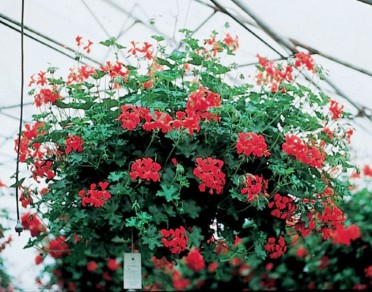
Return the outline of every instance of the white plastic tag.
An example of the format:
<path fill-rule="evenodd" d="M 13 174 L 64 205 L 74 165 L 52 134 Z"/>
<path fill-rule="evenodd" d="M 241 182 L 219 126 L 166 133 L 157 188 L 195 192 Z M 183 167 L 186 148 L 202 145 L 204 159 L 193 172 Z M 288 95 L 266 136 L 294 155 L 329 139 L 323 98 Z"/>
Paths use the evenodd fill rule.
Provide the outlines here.
<path fill-rule="evenodd" d="M 124 289 L 142 289 L 142 281 L 141 260 L 141 254 L 139 253 L 124 253 Z"/>

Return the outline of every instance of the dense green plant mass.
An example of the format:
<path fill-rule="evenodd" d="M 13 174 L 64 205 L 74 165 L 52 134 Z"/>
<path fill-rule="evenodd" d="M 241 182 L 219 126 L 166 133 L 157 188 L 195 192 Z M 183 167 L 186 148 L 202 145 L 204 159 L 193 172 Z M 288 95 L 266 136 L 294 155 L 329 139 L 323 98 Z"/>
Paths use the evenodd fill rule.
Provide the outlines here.
<path fill-rule="evenodd" d="M 268 259 L 256 269 L 255 274 L 252 278 L 251 285 L 257 289 L 273 289 L 286 290 L 299 289 L 303 290 L 312 289 L 322 290 L 331 289 L 342 290 L 346 289 L 363 290 L 370 290 L 372 286 L 372 232 L 370 223 L 372 219 L 371 188 L 371 173 L 367 173 L 362 179 L 365 182 L 359 182 L 360 178 L 350 180 L 357 185 L 364 185 L 364 187 L 353 190 L 350 198 L 352 203 L 348 200 L 340 201 L 339 206 L 343 209 L 347 219 L 346 228 L 339 228 L 331 241 L 324 241 L 315 234 L 299 240 L 285 255 L 274 261 Z"/>
<path fill-rule="evenodd" d="M 134 251 L 143 254 L 143 287 L 156 289 L 223 288 L 233 277 L 241 287 L 248 287 L 250 271 L 268 258 L 277 259 L 287 252 L 292 236 L 306 236 L 311 233 L 319 234 L 325 240 L 330 239 L 346 218 L 335 203 L 349 191 L 339 176 L 350 168 L 347 144 L 353 131 L 340 126 L 337 120 L 346 115 L 339 104 L 322 93 L 317 93 L 295 81 L 300 69 L 320 74 L 321 69 L 315 65 L 310 55 L 301 52 L 284 64 L 277 64 L 260 56 L 256 80 L 259 86 L 254 86 L 241 79 L 237 85 L 229 81 L 229 73 L 235 70 L 235 65 L 227 66 L 222 63 L 221 56 L 232 55 L 238 46 L 238 41 L 228 34 L 219 40 L 217 33 L 202 42 L 193 38 L 191 32 L 185 30 L 181 48 L 168 52 L 161 37 L 154 37 L 158 45 L 133 43 L 128 49 L 111 39 L 101 43 L 115 50 L 115 58 L 96 68 L 80 63 L 71 69 L 68 78 L 56 77 L 56 67 L 37 74 L 29 84 L 35 87 L 30 92 L 41 112 L 34 116 L 34 124 L 26 126 L 19 144 L 21 161 L 27 164 L 31 176 L 22 181 L 22 205 L 36 208 L 36 213 L 26 213 L 22 219 L 24 227 L 30 230 L 33 238 L 27 245 L 39 248 L 42 254 L 37 261 L 48 255 L 56 259 L 53 272 L 52 283 L 57 283 L 67 289 L 111 289 L 122 287 L 121 261 L 123 253 Z M 90 42 L 84 47 L 79 36 L 76 44 L 90 51 Z M 130 61 L 125 65 L 119 58 L 123 53 Z"/>

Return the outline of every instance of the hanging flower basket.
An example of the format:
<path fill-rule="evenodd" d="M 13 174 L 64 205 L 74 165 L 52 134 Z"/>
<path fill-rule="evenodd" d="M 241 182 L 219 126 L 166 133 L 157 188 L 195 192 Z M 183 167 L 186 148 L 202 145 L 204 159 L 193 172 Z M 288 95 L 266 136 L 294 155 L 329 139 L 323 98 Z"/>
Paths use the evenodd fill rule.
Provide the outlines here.
<path fill-rule="evenodd" d="M 25 214 L 22 219 L 25 228 L 30 229 L 33 237 L 27 245 L 40 248 L 39 264 L 46 255 L 56 259 L 50 284 L 56 283 L 67 289 L 98 289 L 115 290 L 123 287 L 122 267 L 123 253 L 142 253 L 142 280 L 144 289 L 170 289 L 221 288 L 229 286 L 232 279 L 241 287 L 247 287 L 253 270 L 267 258 L 275 260 L 284 254 L 294 237 L 317 233 L 325 239 L 331 238 L 334 230 L 344 221 L 344 216 L 333 202 L 349 191 L 337 177 L 349 168 L 347 143 L 352 131 L 343 128 L 336 121 L 345 114 L 341 106 L 322 93 L 317 93 L 296 81 L 300 71 L 321 75 L 321 68 L 315 65 L 310 55 L 299 53 L 284 64 L 278 64 L 258 55 L 257 78 L 250 83 L 241 74 L 240 79 L 232 82 L 229 78 L 236 69 L 236 65 L 224 65 L 221 57 L 233 55 L 238 46 L 238 39 L 228 34 L 221 38 L 216 34 L 202 41 L 193 38 L 190 31 L 183 30 L 184 37 L 178 50 L 168 50 L 161 37 L 154 36 L 156 44 L 132 42 L 128 48 L 111 39 L 100 43 L 113 49 L 116 57 L 96 68 L 80 63 L 84 60 L 78 55 L 78 63 L 66 78 L 58 77 L 56 67 L 31 77 L 31 93 L 40 112 L 33 117 L 34 124 L 26 125 L 21 138 L 21 161 L 27 165 L 29 176 L 22 184 L 22 204 L 34 207 L 37 211 Z M 77 45 L 84 50 L 90 51 L 92 43 L 77 37 Z"/>

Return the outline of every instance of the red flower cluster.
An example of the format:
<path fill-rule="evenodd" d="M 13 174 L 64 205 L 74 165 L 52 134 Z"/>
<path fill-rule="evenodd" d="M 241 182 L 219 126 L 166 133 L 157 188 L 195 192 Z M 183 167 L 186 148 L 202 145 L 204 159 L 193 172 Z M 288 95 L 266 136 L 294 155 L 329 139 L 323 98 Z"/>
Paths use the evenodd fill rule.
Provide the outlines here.
<path fill-rule="evenodd" d="M 239 48 L 239 44 L 238 37 L 237 34 L 234 39 L 229 33 L 227 33 L 222 41 L 225 44 L 233 51 L 235 51 Z"/>
<path fill-rule="evenodd" d="M 324 163 L 325 157 L 316 146 L 309 146 L 303 143 L 300 138 L 295 135 L 285 135 L 285 143 L 282 144 L 282 150 L 289 155 L 293 155 L 298 160 L 313 167 L 322 168 L 322 164 Z"/>
<path fill-rule="evenodd" d="M 28 151 L 32 158 L 40 160 L 44 160 L 43 159 L 46 154 L 50 154 L 53 152 L 45 145 L 40 144 L 42 143 L 34 143 L 33 142 L 32 147 L 29 147 Z M 32 149 L 33 148 L 34 150 L 33 153 L 31 149 Z"/>
<path fill-rule="evenodd" d="M 38 74 L 38 78 L 36 81 L 34 77 L 35 74 L 34 73 L 31 77 L 31 79 L 28 85 L 30 87 L 31 85 L 36 83 L 38 85 L 43 86 L 47 84 L 46 72 L 42 71 L 41 70 Z"/>
<path fill-rule="evenodd" d="M 40 235 L 42 232 L 46 232 L 47 230 L 45 225 L 41 222 L 36 213 L 30 214 L 32 213 L 28 212 L 21 217 L 21 221 L 22 225 L 25 230 L 30 230 L 31 235 L 32 237 L 36 237 Z"/>
<path fill-rule="evenodd" d="M 172 126 L 173 118 L 168 113 L 162 112 L 156 110 L 153 115 L 148 114 L 144 117 L 146 122 L 143 125 L 143 129 L 147 131 L 157 130 L 158 129 L 162 131 L 164 133 L 166 133 L 172 130 Z"/>
<path fill-rule="evenodd" d="M 195 132 L 199 132 L 200 130 L 200 122 L 201 120 L 200 115 L 195 114 L 191 111 L 185 112 L 181 111 L 177 111 L 176 114 L 177 119 L 174 120 L 172 125 L 174 129 L 179 129 L 183 128 L 188 130 L 189 134 L 191 135 Z"/>
<path fill-rule="evenodd" d="M 39 265 L 43 260 L 44 259 L 43 254 L 39 253 L 35 258 L 34 261 L 36 265 Z"/>
<path fill-rule="evenodd" d="M 346 219 L 343 213 L 338 207 L 333 204 L 328 204 L 330 205 L 326 205 L 324 210 L 322 214 L 317 213 L 316 219 L 318 219 L 325 227 L 321 228 L 319 232 L 320 232 L 325 240 L 332 236 L 333 231 L 337 229 Z"/>
<path fill-rule="evenodd" d="M 163 245 L 168 248 L 172 252 L 170 253 L 179 254 L 187 248 L 187 245 L 188 239 L 185 233 L 185 229 L 183 226 L 179 226 L 181 227 L 174 230 L 172 229 L 168 230 L 164 229 L 161 230 L 161 235 L 163 236 L 162 241 Z"/>
<path fill-rule="evenodd" d="M 151 180 L 155 182 L 160 180 L 160 177 L 159 172 L 161 168 L 160 164 L 157 163 L 152 160 L 152 158 L 143 158 L 141 159 L 136 159 L 134 163 L 131 166 L 131 171 L 129 174 L 133 180 L 137 179 L 138 177 L 145 180 L 149 181 Z"/>
<path fill-rule="evenodd" d="M 44 123 L 36 122 L 32 125 L 26 124 L 25 129 L 22 133 L 19 152 L 20 150 L 20 159 L 19 157 L 20 162 L 25 162 L 27 158 L 31 157 L 35 158 L 42 159 L 44 154 L 40 149 L 40 144 L 36 143 L 32 145 L 35 150 L 32 153 L 31 146 L 31 141 L 40 135 L 46 134 L 45 133 L 45 132 L 40 130 L 40 128 L 44 126 Z M 18 139 L 16 139 L 15 142 L 15 151 L 18 151 Z"/>
<path fill-rule="evenodd" d="M 174 262 L 169 262 L 163 255 L 163 257 L 159 259 L 154 256 L 153 255 L 151 259 L 153 263 L 153 264 L 156 269 L 164 269 L 165 271 L 165 272 L 173 270 L 174 266 Z"/>
<path fill-rule="evenodd" d="M 247 132 L 249 133 L 238 133 L 238 140 L 236 144 L 237 152 L 239 154 L 244 153 L 245 157 L 252 154 L 257 157 L 268 156 L 270 156 L 270 152 L 268 152 L 266 143 L 263 135 L 259 135 L 255 133 L 251 132 Z"/>
<path fill-rule="evenodd" d="M 295 64 L 294 62 L 295 67 L 299 67 L 303 65 L 305 65 L 308 70 L 311 71 L 316 72 L 314 60 L 313 60 L 311 55 L 304 52 L 300 52 L 295 54 Z"/>
<path fill-rule="evenodd" d="M 342 224 L 345 220 L 346 219 L 343 213 L 337 206 L 333 205 L 327 205 L 329 206 L 325 206 L 325 208 L 322 214 L 318 214 L 317 217 L 317 219 L 321 220 L 322 222 L 336 227 Z"/>
<path fill-rule="evenodd" d="M 354 224 L 353 224 L 348 227 L 346 229 L 344 225 L 340 225 L 336 228 L 332 234 L 332 239 L 334 244 L 337 244 L 350 245 L 352 240 L 355 240 L 361 236 L 360 230 L 358 226 Z"/>
<path fill-rule="evenodd" d="M 101 65 L 100 68 L 103 72 L 107 73 L 113 78 L 119 77 L 123 77 L 126 82 L 129 74 L 129 70 L 127 67 L 123 67 L 123 65 L 121 62 L 117 61 L 113 64 L 112 65 L 110 61 L 106 61 L 106 66 Z"/>
<path fill-rule="evenodd" d="M 333 190 L 329 187 L 326 187 L 325 191 L 321 194 L 318 194 L 318 198 L 320 196 L 327 197 L 327 201 L 323 202 L 324 209 L 321 213 L 312 209 L 307 215 L 307 222 L 300 220 L 295 224 L 294 229 L 301 233 L 303 237 L 310 234 L 314 230 L 321 234 L 324 240 L 327 240 L 335 234 L 336 230 L 342 225 L 346 218 L 342 212 L 332 201 L 330 196 L 333 194 Z M 340 229 L 340 234 L 342 234 L 342 229 Z"/>
<path fill-rule="evenodd" d="M 281 236 L 280 235 L 278 241 L 277 239 L 273 237 L 268 238 L 267 244 L 264 245 L 264 250 L 268 252 L 270 258 L 274 259 L 278 258 L 285 253 L 287 249 L 285 241 L 283 237 Z"/>
<path fill-rule="evenodd" d="M 277 218 L 286 220 L 290 220 L 296 208 L 294 204 L 292 203 L 293 199 L 286 196 L 282 196 L 279 194 L 275 194 L 277 195 L 274 195 L 273 201 L 268 204 L 268 208 L 273 209 L 271 212 L 271 215 Z"/>
<path fill-rule="evenodd" d="M 131 105 L 123 105 L 121 106 L 122 114 L 118 117 L 118 121 L 122 121 L 122 128 L 125 129 L 130 130 L 134 130 L 140 122 L 142 118 L 148 115 L 149 115 L 149 111 L 147 108 L 139 107 Z"/>
<path fill-rule="evenodd" d="M 65 153 L 66 151 L 66 155 L 69 155 L 73 150 L 77 152 L 82 152 L 83 150 L 83 144 L 84 142 L 79 136 L 75 135 L 76 136 L 69 135 L 69 137 L 65 140 L 66 148 Z"/>
<path fill-rule="evenodd" d="M 197 167 L 193 169 L 193 174 L 202 182 L 199 186 L 199 190 L 202 192 L 205 192 L 207 187 L 210 189 L 208 193 L 213 194 L 213 190 L 215 190 L 217 194 L 221 194 L 225 183 L 225 175 L 221 169 L 224 164 L 223 160 L 215 159 L 209 157 L 205 158 L 207 159 L 200 158 L 196 158 Z"/>
<path fill-rule="evenodd" d="M 122 113 L 117 119 L 122 122 L 122 129 L 133 130 L 138 126 L 142 119 L 145 121 L 142 127 L 144 130 L 149 131 L 160 129 L 164 133 L 169 132 L 172 128 L 173 118 L 169 114 L 158 111 L 154 111 L 154 115 L 150 114 L 150 110 L 142 107 L 130 105 L 121 105 Z"/>
<path fill-rule="evenodd" d="M 50 103 L 54 104 L 57 100 L 62 99 L 62 96 L 54 89 L 56 88 L 51 89 L 47 88 L 42 88 L 39 93 L 35 94 L 34 98 L 36 107 L 41 107 L 41 105 Z"/>
<path fill-rule="evenodd" d="M 247 201 L 251 202 L 255 200 L 258 196 L 261 193 L 265 193 L 263 194 L 268 195 L 266 191 L 266 190 L 268 186 L 268 181 L 261 176 L 257 175 L 253 175 L 248 173 L 246 176 L 245 180 L 246 186 L 241 190 L 241 194 L 247 194 Z"/>
<path fill-rule="evenodd" d="M 34 164 L 31 169 L 33 179 L 38 182 L 39 182 L 37 178 L 41 178 L 45 177 L 49 180 L 54 178 L 55 177 L 55 173 L 54 172 L 51 168 L 53 166 L 53 162 L 49 160 L 45 161 L 41 160 L 36 160 L 38 161 L 34 161 Z"/>
<path fill-rule="evenodd" d="M 206 39 L 204 40 L 204 44 L 206 47 L 202 49 L 203 50 L 197 52 L 197 53 L 201 52 L 208 60 L 210 57 L 211 56 L 216 57 L 219 52 L 222 52 L 223 49 L 221 48 L 220 41 L 219 42 L 213 34 L 210 39 Z M 211 53 L 212 51 L 212 55 Z"/>
<path fill-rule="evenodd" d="M 205 267 L 205 262 L 203 257 L 200 253 L 198 249 L 199 248 L 193 248 L 189 253 L 186 258 L 186 264 L 192 271 L 197 272 L 204 269 Z"/>
<path fill-rule="evenodd" d="M 218 262 L 213 262 L 211 263 L 210 263 L 208 267 L 208 271 L 211 273 L 215 273 L 215 272 L 218 267 Z"/>
<path fill-rule="evenodd" d="M 74 82 L 80 83 L 87 79 L 92 75 L 96 74 L 97 73 L 94 67 L 92 67 L 88 65 L 82 65 L 81 67 L 75 68 L 71 68 L 69 69 L 70 71 L 69 75 L 68 75 L 66 84 L 71 84 Z"/>
<path fill-rule="evenodd" d="M 297 256 L 302 258 L 307 256 L 309 253 L 307 249 L 302 246 L 298 247 L 296 250 L 296 254 Z"/>
<path fill-rule="evenodd" d="M 33 203 L 33 199 L 32 199 L 31 195 L 33 192 L 33 190 L 26 187 L 21 186 L 19 189 L 21 190 L 21 194 L 19 198 L 19 202 L 20 201 L 23 208 L 27 208 L 27 206 L 31 203 Z"/>
<path fill-rule="evenodd" d="M 327 127 L 325 127 L 324 126 L 323 131 L 331 140 L 334 136 L 334 132 L 333 134 L 332 130 Z"/>
<path fill-rule="evenodd" d="M 118 117 L 118 121 L 122 121 L 122 128 L 129 130 L 133 130 L 143 121 L 142 128 L 147 131 L 160 130 L 164 133 L 166 133 L 174 129 L 187 129 L 190 134 L 200 131 L 200 123 L 202 119 L 208 120 L 218 120 L 217 115 L 208 112 L 208 109 L 220 106 L 220 96 L 217 94 L 200 86 L 198 90 L 193 92 L 190 94 L 187 102 L 185 111 L 177 111 L 174 118 L 168 113 L 159 111 L 155 111 L 151 114 L 149 109 L 132 105 L 121 105 L 122 114 Z"/>
<path fill-rule="evenodd" d="M 82 48 L 89 54 L 91 51 L 91 47 L 93 44 L 94 43 L 90 40 L 88 40 L 88 44 Z"/>
<path fill-rule="evenodd" d="M 93 42 L 90 40 L 88 40 L 88 44 L 82 48 L 88 53 L 90 53 L 91 49 L 91 45 L 93 45 Z M 77 46 L 79 47 L 83 45 L 84 45 L 82 41 L 83 38 L 81 36 L 77 36 L 75 39 Z"/>
<path fill-rule="evenodd" d="M 96 269 L 97 271 L 98 266 L 96 262 L 94 261 L 89 261 L 87 265 L 87 270 L 91 272 L 95 271 Z"/>
<path fill-rule="evenodd" d="M 98 185 L 100 186 L 101 190 L 96 190 L 97 185 L 94 183 L 90 185 L 90 190 L 86 191 L 84 190 L 80 190 L 78 194 L 82 199 L 82 206 L 86 206 L 86 205 L 90 204 L 90 206 L 96 207 L 96 208 L 104 206 L 106 200 L 107 201 L 110 197 L 111 199 L 111 194 L 107 191 L 106 190 L 108 186 L 108 182 L 99 182 Z"/>
<path fill-rule="evenodd" d="M 292 76 L 293 69 L 289 64 L 284 68 L 282 68 L 273 61 L 269 61 L 265 58 L 257 54 L 259 60 L 259 64 L 262 68 L 256 76 L 257 81 L 257 85 L 271 84 L 271 89 L 270 87 L 271 92 L 277 92 L 279 85 L 282 81 L 286 81 L 291 82 L 293 79 L 293 74 Z"/>
<path fill-rule="evenodd" d="M 334 100 L 330 100 L 330 105 L 329 110 L 332 114 L 332 119 L 334 120 L 338 120 L 342 115 L 344 106 L 339 104 L 338 103 L 338 102 Z"/>
<path fill-rule="evenodd" d="M 28 140 L 29 141 L 45 133 L 39 129 L 45 125 L 44 123 L 36 122 L 33 125 L 25 124 L 25 129 L 22 133 L 23 138 Z"/>
<path fill-rule="evenodd" d="M 121 86 L 119 83 L 115 82 L 115 78 L 120 77 L 122 77 L 125 83 L 126 82 L 127 82 L 129 74 L 129 72 L 130 72 L 128 68 L 123 66 L 123 64 L 121 62 L 117 61 L 113 64 L 112 65 L 110 61 L 106 61 L 106 66 L 101 65 L 100 68 L 102 71 L 110 75 L 111 79 L 114 83 L 114 88 L 120 88 Z"/>
<path fill-rule="evenodd" d="M 129 53 L 134 56 L 138 56 L 140 59 L 141 57 L 137 55 L 139 51 L 141 54 L 142 52 L 143 57 L 147 59 L 148 60 L 152 60 L 153 58 L 153 45 L 147 42 L 144 42 L 142 47 L 141 48 L 137 47 L 137 43 L 133 41 L 131 41 L 132 48 L 129 49 L 128 52 Z"/>
<path fill-rule="evenodd" d="M 354 129 L 349 129 L 347 130 L 346 130 L 345 134 L 347 142 L 350 144 L 351 142 L 351 136 L 352 136 L 354 131 L 352 130 Z"/>
<path fill-rule="evenodd" d="M 50 241 L 48 246 L 47 249 L 48 252 L 53 258 L 58 259 L 66 255 L 70 254 L 69 247 L 67 243 L 66 242 L 65 243 L 66 239 L 64 236 L 60 236 Z"/>
<path fill-rule="evenodd" d="M 364 176 L 372 177 L 372 169 L 369 165 L 365 165 L 363 168 L 363 172 Z"/>
<path fill-rule="evenodd" d="M 208 120 L 213 119 L 218 119 L 215 115 L 207 112 L 209 108 L 218 107 L 221 105 L 221 99 L 219 94 L 211 91 L 207 89 L 200 85 L 199 89 L 191 93 L 188 98 L 186 106 L 186 112 L 189 116 L 196 115 Z"/>
<path fill-rule="evenodd" d="M 190 280 L 186 278 L 184 278 L 180 272 L 178 270 L 174 269 L 172 274 L 171 277 L 174 288 L 177 291 L 182 291 L 186 289 L 190 284 Z"/>
<path fill-rule="evenodd" d="M 77 44 L 78 47 L 81 46 L 82 42 L 80 41 L 82 41 L 82 37 L 80 36 L 76 36 L 75 40 Z"/>
<path fill-rule="evenodd" d="M 294 225 L 294 229 L 298 232 L 304 237 L 305 237 L 311 234 L 312 230 L 314 230 L 316 229 L 316 225 L 314 219 L 314 214 L 309 212 L 307 215 L 307 222 L 300 220 Z"/>
<path fill-rule="evenodd" d="M 120 268 L 120 266 L 116 260 L 117 259 L 109 259 L 111 258 L 107 259 L 107 266 L 109 270 L 114 271 Z"/>

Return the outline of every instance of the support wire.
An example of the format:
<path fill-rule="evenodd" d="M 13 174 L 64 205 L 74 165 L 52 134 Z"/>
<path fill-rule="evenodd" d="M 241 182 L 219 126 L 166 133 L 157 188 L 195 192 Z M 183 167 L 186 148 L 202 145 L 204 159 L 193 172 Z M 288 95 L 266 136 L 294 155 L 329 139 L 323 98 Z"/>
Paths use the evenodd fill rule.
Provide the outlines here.
<path fill-rule="evenodd" d="M 19 234 L 23 231 L 23 227 L 20 221 L 19 206 L 19 167 L 20 151 L 21 139 L 23 120 L 23 113 L 24 93 L 23 95 L 24 89 L 24 12 L 25 2 L 26 1 L 22 0 L 21 17 L 21 89 L 20 112 L 19 124 L 18 139 L 17 156 L 16 163 L 16 178 L 15 189 L 16 203 L 16 207 L 17 223 L 15 227 L 15 231 Z"/>

